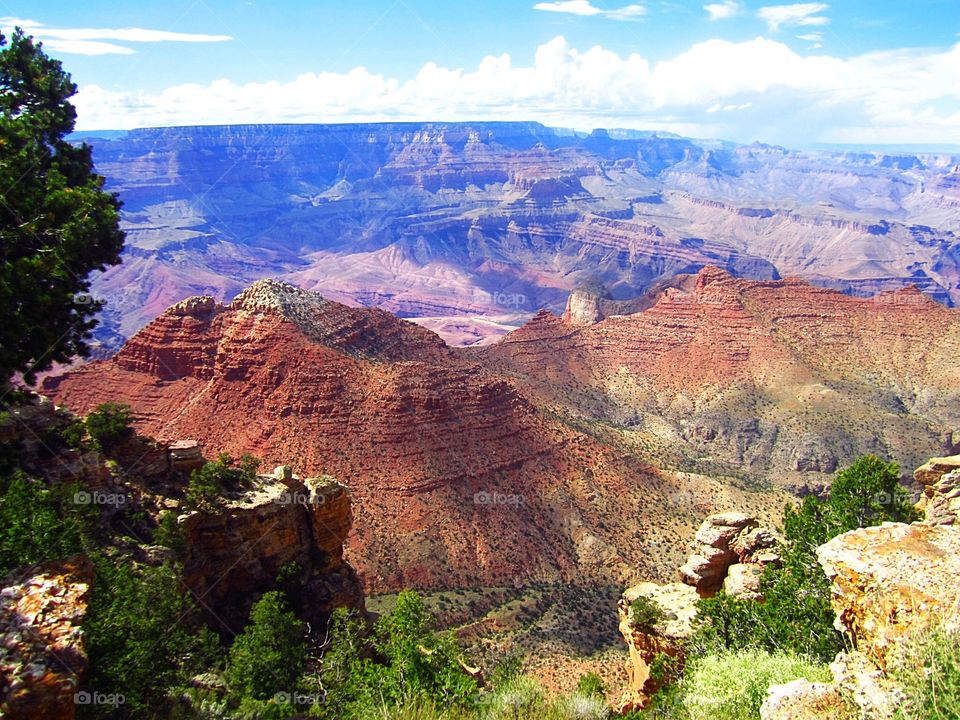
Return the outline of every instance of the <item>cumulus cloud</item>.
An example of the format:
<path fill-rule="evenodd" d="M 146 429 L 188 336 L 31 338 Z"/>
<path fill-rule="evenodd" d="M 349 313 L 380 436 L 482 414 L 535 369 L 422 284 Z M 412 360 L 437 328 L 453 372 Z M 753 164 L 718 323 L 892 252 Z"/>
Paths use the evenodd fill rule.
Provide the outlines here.
<path fill-rule="evenodd" d="M 95 85 L 82 86 L 76 99 L 81 129 L 99 129 L 192 124 L 414 120 L 539 120 L 547 124 L 576 128 L 623 127 L 670 131 L 698 137 L 721 137 L 749 142 L 755 139 L 789 145 L 811 142 L 891 142 L 960 143 L 960 43 L 946 50 L 925 49 L 877 52 L 848 58 L 800 55 L 784 43 L 760 37 L 742 43 L 714 40 L 698 43 L 673 58 L 653 62 L 637 52 L 624 56 L 598 45 L 582 51 L 560 36 L 538 47 L 531 65 L 515 65 L 508 54 L 485 57 L 475 69 L 450 69 L 428 61 L 412 79 L 393 78 L 359 67 L 347 73 L 304 73 L 289 81 L 239 84 L 223 78 L 207 85 L 187 84 L 170 87 L 160 93 L 116 92 Z"/>
<path fill-rule="evenodd" d="M 194 33 L 187 33 L 138 28 L 65 28 L 51 27 L 32 20 L 12 17 L 2 17 L 0 21 L 0 27 L 6 28 L 21 27 L 25 33 L 43 41 L 47 48 L 58 52 L 90 55 L 113 54 L 133 54 L 134 50 L 126 46 L 104 41 L 118 41 L 132 43 L 179 42 L 198 43 L 222 42 L 231 40 L 231 36 Z"/>
<path fill-rule="evenodd" d="M 558 0 L 551 2 L 541 2 L 534 5 L 533 10 L 570 14 L 581 16 L 594 16 L 601 15 L 613 19 L 633 19 L 638 18 L 646 14 L 646 8 L 641 4 L 632 4 L 614 9 L 604 9 L 596 7 L 588 0 Z"/>
<path fill-rule="evenodd" d="M 828 24 L 830 19 L 820 14 L 829 8 L 829 4 L 814 2 L 812 3 L 798 3 L 786 5 L 779 5 L 762 7 L 757 12 L 757 17 L 766 22 L 771 32 L 777 32 L 783 26 L 819 26 Z"/>
<path fill-rule="evenodd" d="M 742 4 L 736 0 L 726 0 L 721 3 L 713 3 L 702 6 L 708 14 L 710 21 L 716 21 L 730 18 L 740 13 L 743 9 Z"/>

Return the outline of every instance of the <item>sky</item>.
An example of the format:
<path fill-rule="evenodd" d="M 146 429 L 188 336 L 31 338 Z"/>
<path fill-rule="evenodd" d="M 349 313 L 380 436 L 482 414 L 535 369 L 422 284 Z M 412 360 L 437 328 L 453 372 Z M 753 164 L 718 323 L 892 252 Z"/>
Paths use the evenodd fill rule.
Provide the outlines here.
<path fill-rule="evenodd" d="M 960 144 L 960 0 L 845 0 L 780 4 L 731 0 L 688 2 L 684 0 L 338 0 L 168 0 L 162 3 L 89 0 L 0 0 L 0 26 L 7 35 L 16 24 L 43 42 L 47 53 L 61 60 L 77 84 L 78 130 L 205 124 L 292 122 L 531 120 L 585 131 L 600 127 L 666 131 L 688 136 L 804 147 L 816 144 Z"/>

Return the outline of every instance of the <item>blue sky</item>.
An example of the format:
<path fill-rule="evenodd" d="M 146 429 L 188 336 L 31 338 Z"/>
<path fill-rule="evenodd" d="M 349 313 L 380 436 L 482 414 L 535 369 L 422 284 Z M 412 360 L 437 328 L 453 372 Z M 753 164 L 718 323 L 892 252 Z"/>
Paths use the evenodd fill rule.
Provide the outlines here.
<path fill-rule="evenodd" d="M 63 61 L 80 87 L 77 103 L 80 129 L 233 122 L 403 120 L 530 119 L 577 128 L 624 127 L 667 130 L 689 135 L 800 145 L 815 143 L 959 143 L 960 135 L 960 4 L 957 0 L 773 3 L 640 0 L 491 0 L 436 3 L 417 0 L 330 2 L 265 2 L 261 0 L 174 0 L 162 3 L 0 1 L 3 31 L 19 21 Z"/>

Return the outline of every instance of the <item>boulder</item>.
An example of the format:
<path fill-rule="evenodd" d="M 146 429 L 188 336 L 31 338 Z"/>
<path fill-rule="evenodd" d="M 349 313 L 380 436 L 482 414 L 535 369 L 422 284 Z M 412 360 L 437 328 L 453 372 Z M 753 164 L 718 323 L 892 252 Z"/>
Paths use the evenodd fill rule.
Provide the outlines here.
<path fill-rule="evenodd" d="M 75 694 L 86 673 L 88 664 L 81 628 L 86 612 L 94 571 L 89 559 L 78 557 L 66 560 L 50 562 L 23 570 L 8 579 L 8 583 L 0 593 L 0 717 L 27 718 L 34 720 L 71 720 L 75 715 Z"/>
<path fill-rule="evenodd" d="M 740 599 L 758 601 L 763 599 L 760 589 L 760 580 L 762 572 L 761 566 L 754 564 L 737 563 L 729 567 L 723 585 L 723 589 L 727 594 Z"/>
<path fill-rule="evenodd" d="M 960 455 L 933 458 L 915 471 L 914 477 L 922 489 L 922 495 L 916 507 L 924 514 L 927 523 L 938 524 L 960 524 Z"/>
<path fill-rule="evenodd" d="M 832 684 L 812 682 L 804 679 L 799 679 L 789 683 L 771 686 L 768 690 L 768 696 L 760 708 L 760 720 L 853 720 L 852 709 L 836 686 Z"/>
<path fill-rule="evenodd" d="M 721 589 L 729 567 L 741 559 L 735 547 L 744 545 L 738 538 L 743 534 L 748 534 L 757 527 L 757 519 L 741 513 L 729 512 L 711 515 L 702 523 L 695 536 L 691 548 L 691 554 L 686 562 L 679 570 L 679 577 L 682 582 L 695 588 L 702 597 L 711 596 Z"/>
<path fill-rule="evenodd" d="M 872 720 L 890 720 L 904 701 L 902 689 L 894 682 L 888 678 L 861 651 L 840 652 L 830 667 L 836 687 L 859 708 L 860 716 Z"/>
<path fill-rule="evenodd" d="M 960 582 L 960 527 L 944 525 L 885 523 L 881 526 L 864 528 L 842 534 L 818 548 L 817 557 L 832 585 L 832 604 L 837 614 L 836 627 L 852 637 L 858 649 L 881 669 L 886 669 L 888 655 L 911 634 L 938 622 L 948 631 L 960 629 Z"/>

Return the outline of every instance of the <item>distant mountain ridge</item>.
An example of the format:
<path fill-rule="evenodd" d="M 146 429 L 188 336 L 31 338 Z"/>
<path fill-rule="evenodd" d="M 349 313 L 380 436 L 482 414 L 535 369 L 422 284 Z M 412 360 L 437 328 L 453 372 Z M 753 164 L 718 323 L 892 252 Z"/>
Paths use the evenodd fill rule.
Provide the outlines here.
<path fill-rule="evenodd" d="M 129 236 L 124 263 L 95 280 L 94 295 L 109 302 L 99 337 L 109 351 L 168 306 L 191 295 L 209 294 L 224 302 L 261 277 L 281 277 L 351 305 L 377 306 L 409 318 L 431 318 L 432 327 L 457 326 L 460 336 L 486 342 L 545 306 L 559 313 L 570 290 L 587 277 L 599 277 L 616 299 L 638 296 L 660 280 L 715 264 L 741 277 L 768 279 L 792 275 L 862 296 L 914 284 L 943 304 L 960 302 L 960 155 L 795 152 L 774 146 L 695 141 L 661 134 L 598 130 L 588 134 L 552 129 L 535 122 L 208 126 L 132 130 L 113 137 L 90 137 L 98 169 L 124 201 L 123 222 Z"/>

